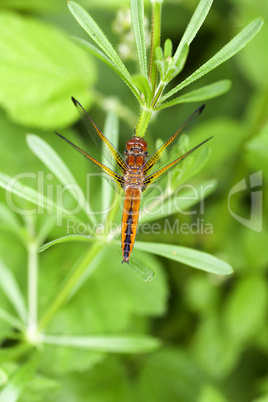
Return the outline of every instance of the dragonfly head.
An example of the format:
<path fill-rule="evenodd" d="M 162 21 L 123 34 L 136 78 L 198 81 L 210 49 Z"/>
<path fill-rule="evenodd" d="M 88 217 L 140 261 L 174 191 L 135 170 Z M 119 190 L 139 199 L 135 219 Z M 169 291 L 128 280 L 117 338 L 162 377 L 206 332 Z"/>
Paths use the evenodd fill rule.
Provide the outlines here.
<path fill-rule="evenodd" d="M 130 152 L 141 154 L 142 152 L 142 154 L 146 153 L 147 155 L 147 144 L 144 140 L 143 138 L 133 136 L 126 144 L 126 149 L 125 153 L 127 154 Z"/>

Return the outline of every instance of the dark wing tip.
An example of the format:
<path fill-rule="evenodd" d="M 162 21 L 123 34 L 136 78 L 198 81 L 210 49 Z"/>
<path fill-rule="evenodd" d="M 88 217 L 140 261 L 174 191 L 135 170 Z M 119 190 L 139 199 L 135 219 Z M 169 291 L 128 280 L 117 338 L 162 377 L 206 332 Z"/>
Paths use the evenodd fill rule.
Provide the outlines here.
<path fill-rule="evenodd" d="M 72 101 L 73 102 L 76 107 L 78 103 L 78 102 L 74 97 L 71 97 Z"/>
<path fill-rule="evenodd" d="M 205 107 L 205 104 L 203 104 L 199 109 L 199 113 L 200 115 L 203 111 Z"/>
<path fill-rule="evenodd" d="M 57 132 L 55 132 L 56 135 L 64 140 L 69 143 L 71 143 L 69 140 Z"/>

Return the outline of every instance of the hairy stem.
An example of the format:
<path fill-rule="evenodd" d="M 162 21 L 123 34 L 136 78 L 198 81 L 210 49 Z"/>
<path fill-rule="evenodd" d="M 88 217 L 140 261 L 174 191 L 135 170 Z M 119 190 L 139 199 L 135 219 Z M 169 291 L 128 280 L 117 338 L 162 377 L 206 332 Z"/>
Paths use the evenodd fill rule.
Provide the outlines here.
<path fill-rule="evenodd" d="M 138 137 L 143 137 L 145 134 L 153 111 L 152 109 L 147 109 L 145 108 L 141 111 L 138 122 L 136 127 L 135 134 Z"/>

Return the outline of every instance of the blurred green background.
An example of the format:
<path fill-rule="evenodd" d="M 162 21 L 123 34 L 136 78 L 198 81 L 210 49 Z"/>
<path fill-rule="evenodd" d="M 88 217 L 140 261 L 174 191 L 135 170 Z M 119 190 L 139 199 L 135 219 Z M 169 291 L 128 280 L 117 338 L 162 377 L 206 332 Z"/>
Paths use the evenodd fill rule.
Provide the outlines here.
<path fill-rule="evenodd" d="M 62 347 L 47 347 L 35 377 L 26 385 L 18 401 L 108 401 L 259 402 L 268 402 L 268 295 L 267 280 L 268 258 L 267 196 L 264 191 L 268 176 L 268 59 L 267 54 L 268 32 L 268 0 L 224 0 L 214 4 L 203 26 L 191 46 L 186 66 L 176 82 L 186 77 L 214 54 L 255 17 L 263 16 L 265 20 L 263 28 L 247 47 L 232 59 L 192 85 L 192 90 L 220 79 L 232 79 L 232 88 L 227 94 L 206 102 L 206 109 L 191 133 L 190 140 L 193 145 L 212 135 L 210 160 L 195 180 L 217 179 L 217 189 L 205 201 L 204 214 L 170 217 L 187 223 L 202 219 L 213 226 L 212 234 L 141 234 L 137 240 L 170 243 L 198 249 L 212 254 L 228 262 L 234 269 L 234 274 L 222 277 L 201 272 L 163 258 L 150 256 L 150 262 L 158 274 L 151 283 L 142 283 L 123 267 L 113 250 L 108 251 L 93 274 L 74 297 L 57 315 L 49 327 L 50 333 L 77 334 L 147 334 L 159 338 L 163 344 L 158 351 L 146 354 L 126 355 L 79 351 Z M 69 97 L 74 96 L 85 106 L 96 123 L 102 130 L 107 111 L 112 110 L 120 117 L 120 151 L 132 134 L 139 111 L 135 98 L 117 76 L 99 61 L 88 55 L 71 43 L 70 36 L 75 35 L 88 39 L 62 0 L 0 0 L 0 127 L 1 131 L 0 172 L 11 175 L 27 172 L 48 171 L 27 147 L 25 133 L 34 133 L 46 140 L 62 157 L 83 188 L 88 165 L 71 148 L 65 147 L 53 133 L 57 130 L 88 149 L 88 137 L 78 120 L 78 115 Z M 71 243 L 53 247 L 39 256 L 40 272 L 38 286 L 40 316 L 63 279 L 89 244 Z M 6 194 L 1 189 L 0 258 L 14 274 L 25 296 L 27 292 L 27 253 L 7 223 Z M 125 37 L 118 27 L 126 17 L 128 2 L 115 0 L 81 0 L 80 4 L 87 9 L 116 47 L 124 48 Z M 162 42 L 169 37 L 176 46 L 197 4 L 195 0 L 171 0 L 163 3 Z M 150 124 L 146 138 L 152 152 L 157 138 L 167 139 L 200 104 L 186 104 L 167 109 L 158 113 Z M 5 337 L 1 335 L 0 364 L 0 386 L 6 386 L 6 376 L 24 363 L 24 359 L 1 363 L 1 350 L 6 349 Z M 53 227 L 53 222 L 47 241 L 65 234 L 66 228 Z M 233 187 L 244 179 L 247 187 L 228 198 Z M 257 172 L 262 183 L 251 189 L 250 176 Z M 29 218 L 40 228 L 45 224 L 46 217 Z M 11 308 L 0 289 L 0 307 Z M 129 59 L 125 61 L 131 72 L 135 72 L 135 60 Z M 253 191 L 258 191 L 258 202 L 252 210 Z M 150 3 L 146 2 L 146 16 L 150 22 Z M 3 333 L 8 330 L 0 317 L 0 328 Z M 35 187 L 35 182 L 29 178 L 26 184 Z M 247 227 L 234 214 L 249 223 Z M 98 190 L 94 201 L 98 204 Z M 18 214 L 20 225 L 24 224 Z"/>

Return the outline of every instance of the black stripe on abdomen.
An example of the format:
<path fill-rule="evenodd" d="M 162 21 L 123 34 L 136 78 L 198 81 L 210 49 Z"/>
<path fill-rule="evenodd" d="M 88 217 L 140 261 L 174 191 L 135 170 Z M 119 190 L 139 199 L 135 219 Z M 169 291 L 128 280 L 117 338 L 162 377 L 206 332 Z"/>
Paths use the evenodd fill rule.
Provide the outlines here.
<path fill-rule="evenodd" d="M 132 225 L 133 221 L 132 214 L 132 201 L 131 204 L 130 208 L 128 212 L 128 216 L 126 224 L 127 224 L 126 230 L 124 234 L 126 235 L 124 243 L 123 258 L 125 258 L 129 257 L 130 247 L 131 243 Z"/>

